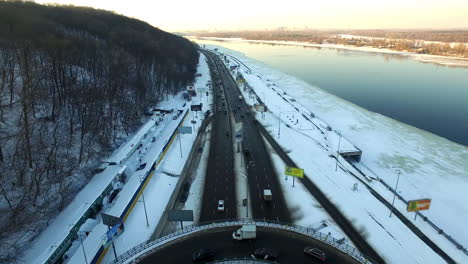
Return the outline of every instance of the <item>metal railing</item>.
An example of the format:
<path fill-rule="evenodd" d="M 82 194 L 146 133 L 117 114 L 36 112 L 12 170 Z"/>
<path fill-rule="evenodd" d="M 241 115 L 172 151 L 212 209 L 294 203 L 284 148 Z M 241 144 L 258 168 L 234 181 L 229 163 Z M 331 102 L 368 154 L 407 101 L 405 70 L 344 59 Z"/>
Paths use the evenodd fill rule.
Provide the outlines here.
<path fill-rule="evenodd" d="M 214 222 L 196 226 L 194 225 L 185 226 L 183 230 L 179 230 L 173 233 L 149 242 L 142 243 L 134 247 L 118 257 L 113 263 L 115 264 L 132 263 L 138 263 L 140 260 L 162 248 L 169 242 L 203 231 L 208 231 L 211 229 L 216 229 L 226 227 L 231 227 L 240 226 L 246 224 L 254 224 L 258 227 L 299 233 L 327 244 L 344 253 L 360 263 L 371 263 L 366 256 L 353 247 L 345 243 L 326 234 L 316 231 L 312 228 L 292 224 L 287 224 L 279 222 L 260 220 L 258 221 L 250 219 L 241 219 L 232 221 L 223 220 L 223 222 Z"/>
<path fill-rule="evenodd" d="M 420 217 L 426 222 L 440 234 L 446 238 L 448 240 L 454 245 L 455 245 L 457 249 L 462 251 L 465 255 L 468 255 L 468 251 L 464 246 L 449 235 L 447 234 L 439 227 L 434 223 L 426 216 L 417 210 L 415 213 Z M 399 200 L 400 200 L 406 204 L 408 204 L 408 201 L 397 192 L 383 180 L 384 179 L 379 178 L 379 181 L 389 190 L 397 196 Z"/>

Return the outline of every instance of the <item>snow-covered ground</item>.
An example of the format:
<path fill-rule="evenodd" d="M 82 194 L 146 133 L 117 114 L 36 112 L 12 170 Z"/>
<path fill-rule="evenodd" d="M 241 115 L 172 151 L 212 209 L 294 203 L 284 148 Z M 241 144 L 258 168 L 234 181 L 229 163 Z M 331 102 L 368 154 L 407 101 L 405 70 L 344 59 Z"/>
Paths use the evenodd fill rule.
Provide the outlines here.
<path fill-rule="evenodd" d="M 192 111 L 184 122 L 184 126 L 193 126 L 192 134 L 178 135 L 172 144 L 164 159 L 160 164 L 145 190 L 144 193 L 150 227 L 147 227 L 144 212 L 143 203 L 139 201 L 125 223 L 125 231 L 115 242 L 116 249 L 118 248 L 120 254 L 121 254 L 141 243 L 146 241 L 150 238 L 162 215 L 178 180 L 179 177 L 169 176 L 164 173 L 180 175 L 187 159 L 201 123 L 204 117 L 203 113 L 199 113 L 195 115 Z M 201 53 L 199 61 L 198 72 L 203 75 L 197 78 L 195 84 L 195 88 L 205 88 L 208 80 L 210 80 L 209 70 L 205 56 Z M 211 92 L 207 98 L 206 94 L 195 97 L 187 104 L 196 104 L 203 103 L 202 112 L 206 112 L 210 107 L 209 102 L 213 101 Z M 108 251 L 102 263 L 108 263 L 114 260 L 112 252 Z M 196 120 L 196 124 L 191 123 Z"/>
<path fill-rule="evenodd" d="M 342 49 L 363 51 L 367 52 L 386 53 L 407 56 L 420 61 L 423 62 L 433 63 L 442 65 L 451 66 L 468 67 L 468 59 L 464 58 L 452 57 L 435 55 L 423 54 L 419 54 L 412 52 L 407 52 L 397 51 L 383 48 L 365 47 L 360 47 L 348 45 L 332 44 L 314 44 L 305 42 L 287 41 L 279 41 L 257 40 L 249 40 L 237 38 L 229 38 L 207 37 L 200 37 L 200 39 L 212 40 L 233 41 L 239 41 L 259 43 L 275 44 L 288 45 L 300 46 L 317 47 L 329 48 Z"/>
<path fill-rule="evenodd" d="M 47 229 L 42 232 L 22 259 L 26 263 L 43 263 L 48 253 L 53 251 L 63 237 L 67 235 L 73 225 L 96 198 L 113 180 L 118 171 L 125 171 L 129 177 L 119 193 L 112 203 L 108 204 L 105 198 L 104 212 L 118 216 L 128 203 L 140 184 L 140 178 L 146 174 L 152 164 L 161 156 L 162 148 L 166 143 L 181 119 L 172 120 L 172 114 L 164 117 L 154 116 L 146 123 L 105 161 L 118 163 L 122 160 L 122 165 L 109 165 L 105 171 L 96 175 L 83 189 L 58 217 L 51 222 Z M 144 192 L 149 222 L 147 227 L 141 198 L 125 221 L 125 231 L 116 242 L 117 253 L 121 253 L 146 240 L 150 237 L 162 214 L 169 198 L 177 182 L 177 177 L 169 176 L 164 173 L 179 174 L 188 155 L 203 117 L 203 113 L 198 113 L 196 119 L 190 112 L 183 125 L 195 128 L 192 134 L 183 135 L 175 140 L 154 174 L 147 184 Z M 103 225 L 99 214 L 96 220 L 82 226 L 81 230 L 90 232 L 88 236 L 82 236 L 83 243 L 88 261 L 92 259 L 101 243 L 101 238 L 108 228 Z M 189 109 L 190 104 L 198 104 L 203 99 L 203 112 L 209 109 L 209 104 L 205 104 L 205 101 L 211 100 L 211 95 L 194 98 L 191 102 L 186 102 L 179 94 L 160 103 L 157 107 L 165 109 Z M 201 54 L 198 71 L 202 76 L 196 78 L 195 87 L 205 87 L 207 82 L 210 78 L 206 58 Z M 68 251 L 68 263 L 85 263 L 83 252 L 77 240 Z M 146 169 L 137 171 L 136 168 L 142 163 L 147 163 Z M 104 260 L 111 260 L 114 254 L 108 254 Z M 135 151 L 135 147 L 142 143 L 142 147 Z M 192 124 L 191 120 L 196 120 L 196 124 Z"/>
<path fill-rule="evenodd" d="M 396 170 L 402 171 L 398 191 L 405 199 L 432 198 L 432 204 L 430 210 L 422 212 L 447 233 L 466 247 L 468 243 L 468 233 L 463 231 L 468 220 L 468 212 L 465 199 L 468 182 L 468 148 L 437 136 L 378 114 L 366 110 L 295 78 L 273 69 L 238 52 L 216 46 L 221 52 L 236 56 L 252 70 L 251 74 L 241 65 L 240 70 L 247 82 L 261 98 L 265 100 L 269 111 L 263 120 L 258 113 L 256 118 L 277 138 L 278 118 L 281 114 L 281 132 L 278 141 L 286 149 L 292 151 L 288 154 L 328 196 L 365 236 L 368 240 L 389 263 L 445 263 L 442 259 L 417 237 L 396 217 L 389 217 L 389 210 L 373 197 L 348 171 L 359 174 L 341 158 L 339 169 L 335 172 L 335 159 L 328 156 L 337 153 L 336 137 L 337 131 L 363 151 L 361 165 L 369 176 L 382 179 L 393 186 L 396 181 Z M 419 218 L 414 223 L 440 247 L 459 263 L 468 263 L 468 257 L 426 223 Z M 310 122 L 303 118 L 302 113 L 309 114 L 313 112 L 316 117 L 310 119 L 315 123 L 325 122 L 332 127 L 332 131 L 323 130 L 324 135 Z M 370 186 L 391 202 L 393 195 L 379 181 L 371 181 Z M 406 213 L 406 204 L 397 199 L 395 203 L 396 208 L 413 221 L 414 214 Z M 295 221 L 306 226 L 311 213 L 304 207 L 300 209 L 304 218 Z M 246 101 L 253 104 L 256 100 L 243 93 Z M 354 191 L 352 186 L 358 182 L 358 190 Z M 280 97 L 285 97 L 287 103 Z"/>

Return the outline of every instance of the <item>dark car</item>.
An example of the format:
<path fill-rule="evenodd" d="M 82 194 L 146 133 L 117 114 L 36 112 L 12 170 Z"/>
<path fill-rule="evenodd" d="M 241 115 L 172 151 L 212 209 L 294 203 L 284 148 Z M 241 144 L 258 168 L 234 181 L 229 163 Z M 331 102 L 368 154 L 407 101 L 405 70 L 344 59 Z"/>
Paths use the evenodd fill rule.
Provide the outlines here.
<path fill-rule="evenodd" d="M 239 116 L 242 118 L 244 118 L 244 115 L 242 114 Z"/>
<path fill-rule="evenodd" d="M 257 258 L 267 260 L 275 260 L 277 259 L 279 255 L 277 251 L 273 249 L 269 248 L 259 248 L 254 251 L 254 256 Z"/>
<path fill-rule="evenodd" d="M 146 163 L 144 163 L 140 165 L 139 166 L 136 170 L 136 171 L 144 169 L 146 167 Z"/>
<path fill-rule="evenodd" d="M 230 136 L 229 135 L 229 132 L 227 130 L 225 133 L 226 137 Z"/>
<path fill-rule="evenodd" d="M 245 148 L 243 149 L 244 155 L 248 156 L 250 154 L 250 150 L 247 148 Z"/>
<path fill-rule="evenodd" d="M 317 248 L 309 247 L 311 246 L 306 246 L 304 249 L 304 254 L 311 256 L 318 259 L 322 261 L 322 262 L 326 260 L 326 256 L 324 252 L 321 250 Z"/>
<path fill-rule="evenodd" d="M 196 251 L 192 254 L 192 261 L 195 262 L 201 261 L 204 260 L 208 260 L 213 259 L 216 253 L 216 251 L 212 249 L 204 248 L 203 248 Z"/>

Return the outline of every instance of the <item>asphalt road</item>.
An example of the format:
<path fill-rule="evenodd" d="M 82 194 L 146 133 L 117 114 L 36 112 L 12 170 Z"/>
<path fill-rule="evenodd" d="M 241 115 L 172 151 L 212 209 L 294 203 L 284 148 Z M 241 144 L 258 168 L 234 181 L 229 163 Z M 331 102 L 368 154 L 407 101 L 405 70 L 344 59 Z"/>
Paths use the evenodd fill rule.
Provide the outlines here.
<path fill-rule="evenodd" d="M 236 201 L 235 182 L 233 170 L 233 152 L 232 137 L 229 111 L 227 104 L 223 98 L 223 94 L 222 90 L 215 65 L 209 59 L 209 64 L 211 73 L 214 96 L 213 116 L 210 149 L 205 179 L 201 210 L 199 222 L 208 222 L 212 220 L 227 219 L 233 219 L 237 218 Z M 220 212 L 217 210 L 218 200 L 224 200 L 225 206 L 225 212 Z"/>
<path fill-rule="evenodd" d="M 306 246 L 311 246 L 319 248 L 324 251 L 327 257 L 326 263 L 331 264 L 338 263 L 342 264 L 347 263 L 358 263 L 357 261 L 329 246 L 303 235 L 284 231 L 278 232 L 271 229 L 264 229 L 258 227 L 256 240 L 234 241 L 230 235 L 238 228 L 226 228 L 222 230 L 212 231 L 197 234 L 187 239 L 180 241 L 173 242 L 144 259 L 140 263 L 148 264 L 161 263 L 192 263 L 192 253 L 201 248 L 209 248 L 217 250 L 216 259 L 221 259 L 229 257 L 249 257 L 256 248 L 271 248 L 276 250 L 279 254 L 278 263 L 322 263 L 313 258 L 304 254 L 302 249 Z"/>
<path fill-rule="evenodd" d="M 244 154 L 243 164 L 247 169 L 249 189 L 249 196 L 253 217 L 256 219 L 262 219 L 273 220 L 290 223 L 291 218 L 279 185 L 278 179 L 275 172 L 268 152 L 262 137 L 254 123 L 255 119 L 251 113 L 250 107 L 244 101 L 238 98 L 241 94 L 236 83 L 218 56 L 212 56 L 219 69 L 219 74 L 223 84 L 223 87 L 236 123 L 242 122 L 243 126 L 242 150 L 249 149 L 249 154 Z M 270 189 L 272 193 L 272 201 L 266 203 L 263 198 L 263 193 L 264 189 Z"/>

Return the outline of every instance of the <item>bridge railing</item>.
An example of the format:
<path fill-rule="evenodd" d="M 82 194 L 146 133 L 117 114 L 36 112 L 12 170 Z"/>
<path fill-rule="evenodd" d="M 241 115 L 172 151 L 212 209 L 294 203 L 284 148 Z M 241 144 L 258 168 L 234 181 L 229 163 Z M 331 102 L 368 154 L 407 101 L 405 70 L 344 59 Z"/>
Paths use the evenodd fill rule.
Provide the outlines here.
<path fill-rule="evenodd" d="M 360 263 L 366 263 L 371 264 L 371 262 L 368 258 L 353 247 L 345 243 L 341 243 L 341 240 L 336 239 L 329 235 L 314 230 L 313 228 L 290 224 L 265 220 L 240 219 L 231 221 L 225 220 L 198 225 L 190 225 L 185 227 L 165 236 L 152 241 L 139 244 L 121 255 L 111 263 L 117 264 L 130 263 L 136 263 L 143 258 L 166 246 L 170 242 L 175 240 L 192 234 L 217 228 L 240 226 L 246 224 L 254 224 L 259 227 L 296 232 L 320 241 L 329 245 L 341 251 L 354 259 Z"/>

